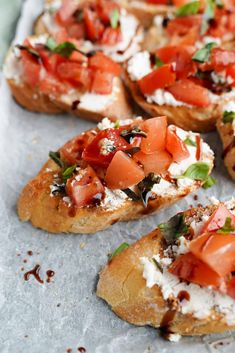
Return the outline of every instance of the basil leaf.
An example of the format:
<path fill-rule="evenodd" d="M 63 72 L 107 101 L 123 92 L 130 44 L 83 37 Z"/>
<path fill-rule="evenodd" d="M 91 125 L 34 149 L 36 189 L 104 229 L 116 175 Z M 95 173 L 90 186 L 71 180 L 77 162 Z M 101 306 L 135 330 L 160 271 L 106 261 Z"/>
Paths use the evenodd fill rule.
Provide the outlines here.
<path fill-rule="evenodd" d="M 120 120 L 117 120 L 114 125 L 114 128 L 119 128 L 120 126 Z"/>
<path fill-rule="evenodd" d="M 235 227 L 232 226 L 232 219 L 229 217 L 227 217 L 225 221 L 224 226 L 217 231 L 217 233 L 224 234 L 232 233 L 235 232 Z"/>
<path fill-rule="evenodd" d="M 190 138 L 186 138 L 184 141 L 185 144 L 187 145 L 196 147 L 197 146 L 196 143 L 197 142 L 195 142 L 191 139 Z"/>
<path fill-rule="evenodd" d="M 67 180 L 72 177 L 73 173 L 77 166 L 78 165 L 75 165 L 71 166 L 65 169 L 62 173 L 62 177 L 64 182 L 66 183 Z"/>
<path fill-rule="evenodd" d="M 126 189 L 122 189 L 122 190 L 128 197 L 134 201 L 139 201 L 141 200 L 140 196 L 138 196 L 135 192 L 128 188 Z"/>
<path fill-rule="evenodd" d="M 194 15 L 192 14 L 197 14 L 199 10 L 200 4 L 200 2 L 198 1 L 193 1 L 184 5 L 177 9 L 176 14 L 176 16 L 180 17 L 185 16 Z"/>
<path fill-rule="evenodd" d="M 217 44 L 214 42 L 213 42 L 206 44 L 205 47 L 199 50 L 193 55 L 192 60 L 202 63 L 209 61 L 211 52 L 211 49 Z"/>
<path fill-rule="evenodd" d="M 124 150 L 125 153 L 131 156 L 133 156 L 133 155 L 141 150 L 140 147 L 133 147 L 127 150 Z"/>
<path fill-rule="evenodd" d="M 198 162 L 189 166 L 182 176 L 183 177 L 195 180 L 205 181 L 207 179 L 209 172 L 210 169 L 208 164 L 204 162 Z"/>
<path fill-rule="evenodd" d="M 16 49 L 17 48 L 20 50 L 24 50 L 26 51 L 34 57 L 34 58 L 39 59 L 40 59 L 40 56 L 37 51 L 27 46 L 21 45 L 16 45 Z"/>
<path fill-rule="evenodd" d="M 118 9 L 115 9 L 111 12 L 110 17 L 110 22 L 111 26 L 113 29 L 117 29 L 118 28 L 119 20 L 119 13 Z"/>
<path fill-rule="evenodd" d="M 60 154 L 61 153 L 57 152 L 50 151 L 49 153 L 49 157 L 59 166 L 63 169 L 67 166 L 65 164 L 60 158 Z"/>
<path fill-rule="evenodd" d="M 205 189 L 207 189 L 211 187 L 217 183 L 217 182 L 212 176 L 208 176 L 205 182 L 202 187 Z"/>
<path fill-rule="evenodd" d="M 118 255 L 122 252 L 129 247 L 129 244 L 125 242 L 121 244 L 109 257 L 109 261 L 114 257 Z"/>
<path fill-rule="evenodd" d="M 147 133 L 142 130 L 137 126 L 132 127 L 131 129 L 127 130 L 125 129 L 120 132 L 120 136 L 121 136 L 129 143 L 131 139 L 132 138 L 136 136 L 144 137 L 145 138 L 147 137 Z"/>
<path fill-rule="evenodd" d="M 50 36 L 47 40 L 45 45 L 47 49 L 53 52 L 57 46 L 57 44 L 55 40 L 51 37 Z"/>
<path fill-rule="evenodd" d="M 166 223 L 162 223 L 158 225 L 158 227 L 161 231 L 167 243 L 167 244 L 171 244 L 175 242 L 175 240 L 182 236 L 186 236 L 189 232 L 189 228 L 186 224 L 185 222 L 185 218 L 184 214 L 180 213 L 170 218 Z"/>
<path fill-rule="evenodd" d="M 158 270 L 162 273 L 163 273 L 163 269 L 160 263 L 154 258 L 152 258 L 152 261 Z"/>
<path fill-rule="evenodd" d="M 154 184 L 158 184 L 160 182 L 161 178 L 161 177 L 156 175 L 153 173 L 149 173 L 148 176 L 143 179 L 137 186 L 140 193 L 140 196 L 145 207 L 147 207 L 148 201 L 151 196 L 151 190 Z"/>
<path fill-rule="evenodd" d="M 164 65 L 164 63 L 161 59 L 156 56 L 155 57 L 155 66 L 156 68 L 160 67 Z"/>
<path fill-rule="evenodd" d="M 225 111 L 223 114 L 223 123 L 233 123 L 233 122 L 235 118 L 235 112 L 231 111 Z"/>
<path fill-rule="evenodd" d="M 215 7 L 216 3 L 215 0 L 207 0 L 205 10 L 203 14 L 201 27 L 200 34 L 203 35 L 206 33 L 209 27 L 209 21 L 213 19 L 214 19 L 215 11 Z"/>
<path fill-rule="evenodd" d="M 46 48 L 53 53 L 61 55 L 62 57 L 69 58 L 74 51 L 79 51 L 73 43 L 67 41 L 57 45 L 54 39 L 50 37 L 49 37 L 45 45 Z"/>

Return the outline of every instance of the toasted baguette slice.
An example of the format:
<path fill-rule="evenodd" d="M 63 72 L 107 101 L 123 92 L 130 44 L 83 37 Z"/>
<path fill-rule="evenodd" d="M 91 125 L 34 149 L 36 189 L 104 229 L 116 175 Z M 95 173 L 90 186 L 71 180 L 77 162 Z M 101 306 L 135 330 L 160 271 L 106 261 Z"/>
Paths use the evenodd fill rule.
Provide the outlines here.
<path fill-rule="evenodd" d="M 231 177 L 235 180 L 235 120 L 225 123 L 223 121 L 223 116 L 222 116 L 218 119 L 217 124 L 217 129 L 221 138 L 223 145 L 223 154 L 222 156 L 224 160 L 225 165 Z M 224 111 L 230 111 L 228 107 L 229 110 L 227 110 L 226 106 L 230 105 L 230 107 L 232 103 L 233 109 L 235 109 L 235 102 L 231 102 L 224 106 Z M 233 110 L 232 110 L 233 113 L 235 111 Z"/>
<path fill-rule="evenodd" d="M 182 335 L 200 335 L 212 333 L 218 333 L 235 328 L 235 300 L 214 290 L 201 287 L 197 285 L 183 283 L 178 280 L 176 276 L 169 274 L 166 266 L 166 273 L 163 263 L 167 261 L 167 245 L 159 228 L 142 238 L 125 250 L 111 259 L 101 272 L 97 288 L 97 295 L 108 303 L 116 314 L 128 322 L 139 326 L 148 325 L 158 328 L 162 328 L 164 332 L 175 333 Z M 196 229 L 201 223 L 203 219 L 207 219 L 212 213 L 216 206 L 212 205 L 207 207 L 201 207 L 184 212 L 184 218 L 185 222 L 188 226 L 192 225 Z M 153 255 L 159 258 L 159 269 L 163 265 L 160 277 L 169 276 L 168 279 L 162 280 L 163 287 L 161 287 L 153 283 L 147 283 L 145 278 L 155 276 L 151 271 Z M 207 306 L 215 292 L 221 302 L 221 312 L 213 306 L 208 310 Z M 189 298 L 181 303 L 174 295 L 170 295 L 172 287 L 176 294 L 179 291 L 184 292 L 184 290 L 189 293 Z M 180 237 L 180 245 L 174 248 L 176 252 L 182 250 L 182 240 Z M 235 202 L 234 200 L 229 204 L 235 214 Z M 226 299 L 231 306 L 227 309 L 227 315 L 222 313 L 226 311 Z M 149 273 L 144 265 L 150 261 Z M 165 292 L 160 288 L 163 288 L 165 282 Z M 156 268 L 156 275 L 160 270 Z M 165 259 L 161 263 L 161 258 Z M 154 264 L 153 271 L 155 270 Z"/>
<path fill-rule="evenodd" d="M 128 197 L 125 193 L 120 190 L 111 190 L 105 187 L 104 192 L 104 197 L 99 205 L 78 207 L 68 198 L 66 194 L 52 194 L 51 190 L 56 183 L 56 179 L 61 172 L 61 168 L 53 161 L 49 160 L 44 166 L 37 176 L 26 185 L 21 194 L 18 203 L 18 212 L 19 216 L 22 221 L 30 221 L 34 226 L 48 231 L 54 233 L 67 232 L 76 233 L 93 233 L 106 228 L 118 221 L 127 221 L 140 218 L 148 214 L 155 212 L 164 207 L 171 205 L 203 185 L 204 181 L 188 179 L 172 179 L 172 182 L 168 182 L 169 179 L 163 175 L 159 184 L 157 184 L 157 191 L 152 191 L 152 195 L 146 208 L 141 201 L 134 201 Z M 200 161 L 207 163 L 211 172 L 213 165 L 213 153 L 207 144 L 202 142 L 201 157 Z M 77 145 L 76 143 L 78 136 L 69 142 L 70 146 Z M 189 158 L 189 165 L 193 164 L 192 157 L 196 152 L 193 151 Z M 183 138 L 189 135 L 180 129 L 181 136 L 183 133 Z M 183 169 L 187 170 L 187 163 L 183 160 Z M 176 168 L 180 168 L 181 164 L 171 163 Z M 194 138 L 195 134 L 191 133 L 190 138 Z M 101 129 L 106 129 L 106 125 Z M 111 122 L 107 119 L 103 119 L 107 121 Z"/>

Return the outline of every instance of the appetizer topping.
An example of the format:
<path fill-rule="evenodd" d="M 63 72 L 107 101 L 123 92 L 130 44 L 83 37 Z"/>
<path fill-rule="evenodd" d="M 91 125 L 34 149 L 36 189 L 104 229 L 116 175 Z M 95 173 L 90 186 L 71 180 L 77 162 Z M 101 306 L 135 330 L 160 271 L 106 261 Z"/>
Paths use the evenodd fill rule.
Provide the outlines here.
<path fill-rule="evenodd" d="M 235 125 L 235 102 L 231 101 L 230 100 L 223 108 L 223 118 L 222 120 L 224 124 L 230 123 L 231 124 Z"/>
<path fill-rule="evenodd" d="M 203 153 L 197 154 L 198 147 L 186 145 L 183 141 L 188 138 L 197 142 L 199 135 L 187 132 L 173 126 L 167 126 L 166 116 L 144 120 L 139 118 L 132 120 L 125 120 L 113 123 L 106 118 L 99 124 L 97 129 L 90 130 L 68 142 L 57 152 L 50 152 L 49 156 L 58 166 L 60 171 L 57 178 L 54 182 L 52 196 L 61 192 L 69 197 L 73 205 L 79 208 L 100 203 L 102 207 L 112 208 L 118 204 L 123 204 L 127 199 L 142 203 L 146 208 L 151 200 L 167 192 L 177 193 L 178 189 L 183 191 L 185 187 L 180 178 L 189 179 L 188 185 L 192 186 L 205 181 L 212 166 L 213 154 L 206 144 L 199 142 Z"/>
<path fill-rule="evenodd" d="M 129 247 L 129 244 L 125 242 L 123 243 L 116 249 L 111 253 L 109 257 L 109 261 L 114 257 L 118 255 Z"/>

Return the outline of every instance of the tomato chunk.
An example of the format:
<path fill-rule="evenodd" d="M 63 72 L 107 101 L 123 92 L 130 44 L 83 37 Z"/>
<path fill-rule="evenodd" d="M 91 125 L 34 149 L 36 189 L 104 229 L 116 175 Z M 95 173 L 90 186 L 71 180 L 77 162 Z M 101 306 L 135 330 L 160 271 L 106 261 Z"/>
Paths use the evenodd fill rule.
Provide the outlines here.
<path fill-rule="evenodd" d="M 180 35 L 184 35 L 188 33 L 188 31 L 194 27 L 196 27 L 198 30 L 198 34 L 202 19 L 201 15 L 189 15 L 191 16 L 187 16 L 177 17 L 170 21 L 169 22 L 167 26 L 167 30 L 168 34 L 173 35 L 175 34 Z"/>
<path fill-rule="evenodd" d="M 171 265 L 169 269 L 169 272 L 186 281 L 197 284 L 203 286 L 213 286 L 217 287 L 221 284 L 222 278 L 215 272 L 206 264 L 196 257 L 190 252 L 187 253 L 179 256 Z"/>
<path fill-rule="evenodd" d="M 154 152 L 154 151 L 163 150 L 165 149 L 166 141 L 167 119 L 165 116 L 161 116 L 163 117 L 158 117 L 149 119 L 145 121 L 141 124 L 141 129 L 145 131 L 147 133 L 147 137 L 142 139 L 141 144 L 141 150 L 146 154 L 150 153 L 150 154 Z"/>
<path fill-rule="evenodd" d="M 72 83 L 81 85 L 87 89 L 89 89 L 91 84 L 91 73 L 87 68 L 82 66 L 81 64 L 73 62 L 63 62 L 57 66 L 57 73 L 61 79 L 70 81 Z"/>
<path fill-rule="evenodd" d="M 228 210 L 224 204 L 220 204 L 217 208 L 212 214 L 202 229 L 201 233 L 209 232 L 213 232 L 218 230 L 224 226 L 226 219 L 226 218 L 230 218 L 232 226 L 235 227 L 235 215 L 234 215 Z"/>
<path fill-rule="evenodd" d="M 76 178 L 71 178 L 67 181 L 66 186 L 66 191 L 68 195 L 76 206 L 76 207 L 81 208 L 96 202 L 96 201 L 101 200 L 104 192 L 104 187 L 94 171 L 89 165 L 86 169 L 81 170 L 79 174 L 82 177 L 78 180 L 74 179 Z"/>
<path fill-rule="evenodd" d="M 111 93 L 112 92 L 113 82 L 113 78 L 114 78 L 113 74 L 105 72 L 97 71 L 94 74 L 93 81 L 91 87 L 91 92 L 93 92 L 97 94 L 102 94 L 106 95 Z"/>
<path fill-rule="evenodd" d="M 224 276 L 231 272 L 235 269 L 235 235 L 231 234 L 205 233 L 190 242 L 190 250 L 197 258 L 201 260 L 213 269 L 217 273 L 221 276 Z"/>
<path fill-rule="evenodd" d="M 122 40 L 122 34 L 120 30 L 120 28 L 115 29 L 110 27 L 109 27 L 105 29 L 102 35 L 101 41 L 99 42 L 104 45 L 114 45 L 118 43 L 118 42 Z"/>
<path fill-rule="evenodd" d="M 166 148 L 168 152 L 172 155 L 173 159 L 173 161 L 178 162 L 178 163 L 182 161 L 190 156 L 190 154 L 185 144 L 179 137 L 176 132 L 176 131 L 175 127 L 170 126 L 167 128 L 166 141 Z"/>
<path fill-rule="evenodd" d="M 99 52 L 95 54 L 96 55 L 90 57 L 89 60 L 89 67 L 93 69 L 102 71 L 110 73 L 114 75 L 115 76 L 119 76 L 121 73 L 121 68 L 119 64 L 113 61 L 113 60 L 102 53 L 100 52 Z"/>
<path fill-rule="evenodd" d="M 235 299 L 235 277 L 233 276 L 227 283 L 226 290 L 227 294 L 234 299 Z"/>
<path fill-rule="evenodd" d="M 178 100 L 191 105 L 199 107 L 206 107 L 211 104 L 210 103 L 209 92 L 207 89 L 196 84 L 190 80 L 186 79 L 183 79 L 176 82 L 171 86 L 166 89 Z"/>
<path fill-rule="evenodd" d="M 22 67 L 24 82 L 28 84 L 30 87 L 34 87 L 39 83 L 40 79 L 40 73 L 41 67 L 36 58 L 34 58 L 31 54 L 24 50 L 22 50 L 21 53 L 22 63 Z"/>
<path fill-rule="evenodd" d="M 172 158 L 169 153 L 165 151 L 160 150 L 154 152 L 150 154 L 146 154 L 142 152 L 138 152 L 133 156 L 134 160 L 142 164 L 144 169 L 144 171 L 146 176 L 150 173 L 152 172 L 156 174 L 161 174 L 167 172 L 167 171 L 169 167 L 172 162 Z"/>
<path fill-rule="evenodd" d="M 143 179 L 145 175 L 143 169 L 137 165 L 135 161 L 122 151 L 118 151 L 114 156 L 111 162 L 108 167 L 106 174 L 105 180 L 107 185 L 110 189 L 125 189 L 137 184 Z"/>
<path fill-rule="evenodd" d="M 82 157 L 83 159 L 92 165 L 103 167 L 107 167 L 111 161 L 116 152 L 120 150 L 124 150 L 130 148 L 129 143 L 125 139 L 120 136 L 120 132 L 124 128 L 118 129 L 107 129 L 99 132 L 93 140 L 84 150 Z"/>
<path fill-rule="evenodd" d="M 211 63 L 214 68 L 218 69 L 222 69 L 222 68 L 232 64 L 235 64 L 235 51 L 233 50 L 225 50 L 218 48 L 213 48 L 211 54 Z"/>
<path fill-rule="evenodd" d="M 156 69 L 138 81 L 139 87 L 142 93 L 145 94 L 149 94 L 153 93 L 156 89 L 163 88 L 165 88 L 171 85 L 175 82 L 176 76 L 175 72 L 174 72 L 171 64 L 167 64 Z"/>
<path fill-rule="evenodd" d="M 62 4 L 58 12 L 59 16 L 61 21 L 66 23 L 71 17 L 77 9 L 78 8 L 78 4 L 76 1 L 72 0 L 63 0 L 62 3 Z"/>
<path fill-rule="evenodd" d="M 90 41 L 95 41 L 101 38 L 102 35 L 104 30 L 104 26 L 98 18 L 97 14 L 95 12 L 88 8 L 85 8 L 83 12 L 84 16 L 84 21 L 86 28 L 86 32 L 88 39 L 92 40 Z"/>

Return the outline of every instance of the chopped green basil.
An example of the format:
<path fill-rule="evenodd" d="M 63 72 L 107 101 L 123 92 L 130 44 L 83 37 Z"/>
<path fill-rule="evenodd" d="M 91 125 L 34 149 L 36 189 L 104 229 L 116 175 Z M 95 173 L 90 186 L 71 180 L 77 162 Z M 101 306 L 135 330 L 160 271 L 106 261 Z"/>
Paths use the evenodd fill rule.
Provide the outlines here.
<path fill-rule="evenodd" d="M 190 179 L 203 181 L 207 180 L 208 175 L 210 170 L 210 168 L 208 164 L 204 162 L 198 162 L 189 166 L 182 176 L 178 178 L 180 178 L 184 177 Z"/>
<path fill-rule="evenodd" d="M 129 244 L 125 242 L 123 243 L 109 256 L 109 260 L 110 260 L 114 257 L 118 255 L 122 252 L 129 247 Z"/>
<path fill-rule="evenodd" d="M 215 11 L 216 1 L 214 0 L 207 0 L 205 10 L 202 17 L 202 21 L 200 33 L 202 35 L 204 35 L 207 31 L 209 27 L 209 21 L 213 19 L 214 19 Z"/>
<path fill-rule="evenodd" d="M 153 173 L 149 173 L 148 176 L 143 179 L 137 186 L 140 193 L 140 196 L 143 203 L 145 207 L 147 207 L 148 201 L 151 196 L 151 190 L 154 184 L 158 184 L 160 182 L 161 178 L 161 177 L 156 175 Z"/>
<path fill-rule="evenodd" d="M 119 13 L 118 9 L 115 9 L 111 12 L 110 17 L 110 22 L 111 26 L 113 29 L 117 29 L 119 24 Z"/>
<path fill-rule="evenodd" d="M 114 128 L 119 128 L 120 126 L 120 120 L 117 120 L 114 125 Z"/>
<path fill-rule="evenodd" d="M 211 49 L 217 44 L 214 42 L 213 42 L 206 44 L 203 48 L 199 50 L 193 55 L 192 60 L 202 63 L 209 61 L 211 52 Z"/>
<path fill-rule="evenodd" d="M 224 226 L 217 231 L 217 233 L 226 234 L 235 232 L 235 227 L 232 226 L 232 219 L 229 217 L 227 217 L 225 221 Z"/>
<path fill-rule="evenodd" d="M 205 189 L 207 189 L 211 187 L 217 183 L 217 182 L 212 176 L 208 176 L 205 182 L 202 187 Z"/>
<path fill-rule="evenodd" d="M 74 51 L 78 51 L 76 47 L 73 43 L 67 41 L 57 45 L 53 38 L 49 37 L 46 42 L 45 47 L 53 53 L 61 55 L 62 57 L 69 58 Z"/>
<path fill-rule="evenodd" d="M 63 169 L 67 167 L 66 166 L 64 162 L 60 159 L 60 154 L 61 153 L 57 152 L 50 151 L 49 153 L 49 157 L 59 166 Z"/>
<path fill-rule="evenodd" d="M 56 41 L 51 37 L 50 36 L 47 40 L 45 45 L 48 50 L 52 51 L 52 52 L 56 49 L 57 45 Z"/>
<path fill-rule="evenodd" d="M 194 15 L 192 14 L 197 14 L 199 10 L 200 4 L 200 2 L 198 1 L 193 1 L 184 5 L 177 9 L 176 14 L 176 16 L 180 17 L 185 16 Z"/>
<path fill-rule="evenodd" d="M 187 145 L 196 147 L 197 146 L 196 143 L 197 142 L 195 142 L 191 139 L 190 138 L 186 138 L 184 141 L 185 144 Z"/>
<path fill-rule="evenodd" d="M 158 270 L 162 273 L 163 273 L 163 269 L 160 263 L 154 258 L 152 258 L 152 261 Z"/>
<path fill-rule="evenodd" d="M 147 137 L 147 133 L 142 130 L 137 126 L 132 127 L 131 129 L 127 130 L 125 129 L 120 132 L 120 136 L 121 136 L 129 143 L 131 139 L 132 138 L 136 136 L 144 137 L 145 138 Z"/>
<path fill-rule="evenodd" d="M 134 201 L 139 201 L 141 200 L 140 196 L 138 196 L 135 192 L 128 188 L 126 189 L 122 189 L 122 190 L 128 197 Z"/>
<path fill-rule="evenodd" d="M 189 228 L 186 224 L 185 221 L 185 217 L 183 213 L 180 213 L 170 218 L 166 223 L 162 223 L 158 225 L 158 227 L 161 231 L 167 243 L 167 244 L 171 244 L 175 242 L 175 240 L 182 236 L 186 236 L 189 232 Z"/>
<path fill-rule="evenodd" d="M 233 123 L 233 122 L 235 118 L 235 112 L 231 111 L 225 111 L 223 114 L 223 123 Z"/>
<path fill-rule="evenodd" d="M 159 57 L 155 56 L 155 66 L 156 68 L 160 67 L 164 65 L 164 63 Z"/>
<path fill-rule="evenodd" d="M 64 182 L 66 183 L 67 180 L 72 177 L 73 173 L 77 166 L 78 165 L 75 165 L 71 166 L 65 169 L 62 173 L 62 177 Z"/>

